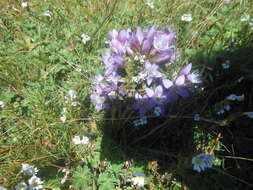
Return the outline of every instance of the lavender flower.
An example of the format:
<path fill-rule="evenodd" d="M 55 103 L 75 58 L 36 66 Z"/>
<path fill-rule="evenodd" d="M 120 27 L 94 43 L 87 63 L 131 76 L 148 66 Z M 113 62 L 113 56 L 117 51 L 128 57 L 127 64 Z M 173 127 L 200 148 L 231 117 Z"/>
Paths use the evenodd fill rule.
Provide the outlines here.
<path fill-rule="evenodd" d="M 161 74 L 158 70 L 159 67 L 157 65 L 153 64 L 149 63 L 151 62 L 147 62 L 145 63 L 145 67 L 144 71 L 140 72 L 139 75 L 142 78 L 146 78 L 147 80 L 147 84 L 150 85 L 154 79 L 155 78 L 161 78 L 163 76 L 162 73 Z"/>
<path fill-rule="evenodd" d="M 146 114 L 147 110 L 146 101 L 147 103 L 148 96 L 146 95 L 143 96 L 138 93 L 136 93 L 135 96 L 135 102 L 132 107 L 133 109 L 138 110 L 140 117 L 142 117 Z"/>
<path fill-rule="evenodd" d="M 124 54 L 129 53 L 127 54 L 132 54 L 132 51 L 130 47 L 129 41 L 128 41 L 131 31 L 130 29 L 126 30 L 120 30 L 119 32 L 114 29 L 115 30 L 110 31 L 109 33 L 109 37 L 110 39 L 109 44 L 111 48 L 115 53 L 120 54 Z"/>
<path fill-rule="evenodd" d="M 134 33 L 129 29 L 125 30 L 123 29 L 118 31 L 114 29 L 109 32 L 109 39 L 108 41 L 109 49 L 104 52 L 102 56 L 102 60 L 104 67 L 104 73 L 98 74 L 94 77 L 93 85 L 94 83 L 93 92 L 90 97 L 97 111 L 103 110 L 112 106 L 115 100 L 131 100 L 124 102 L 132 104 L 131 108 L 137 111 L 140 117 L 142 118 L 147 114 L 152 114 L 159 116 L 165 113 L 166 109 L 166 105 L 175 101 L 181 97 L 185 98 L 189 96 L 189 88 L 191 84 L 200 83 L 199 73 L 195 72 L 191 72 L 192 64 L 188 64 L 174 77 L 165 77 L 167 73 L 163 70 L 165 63 L 176 63 L 176 49 L 174 45 L 176 38 L 175 32 L 168 27 L 164 27 L 159 31 L 156 26 L 151 26 L 143 30 L 139 26 Z M 134 126 L 143 123 L 138 120 L 134 121 Z"/>

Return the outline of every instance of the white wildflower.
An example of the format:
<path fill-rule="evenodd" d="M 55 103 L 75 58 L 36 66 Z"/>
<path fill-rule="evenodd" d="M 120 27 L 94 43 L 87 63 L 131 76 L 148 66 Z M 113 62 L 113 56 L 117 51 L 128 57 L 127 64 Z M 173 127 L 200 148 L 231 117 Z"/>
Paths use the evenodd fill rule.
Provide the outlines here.
<path fill-rule="evenodd" d="M 5 104 L 5 102 L 1 101 L 0 102 L 0 108 L 4 108 Z"/>
<path fill-rule="evenodd" d="M 77 97 L 76 94 L 77 94 L 76 91 L 72 90 L 70 90 L 69 89 L 68 94 L 71 100 L 75 99 Z"/>
<path fill-rule="evenodd" d="M 116 93 L 115 91 L 111 91 L 108 95 L 109 99 L 111 100 L 115 100 L 117 98 Z"/>
<path fill-rule="evenodd" d="M 35 167 L 31 165 L 25 163 L 21 165 L 23 166 L 22 167 L 20 173 L 24 173 L 23 174 L 28 176 L 32 176 L 37 174 L 39 170 Z"/>
<path fill-rule="evenodd" d="M 70 173 L 70 170 L 66 168 L 65 167 L 62 171 L 64 174 L 64 176 L 61 181 L 61 184 L 64 184 L 66 182 L 67 178 Z"/>
<path fill-rule="evenodd" d="M 15 190 L 28 190 L 28 186 L 27 185 L 23 180 L 22 182 L 18 183 L 15 188 Z"/>
<path fill-rule="evenodd" d="M 142 63 L 146 62 L 145 61 L 146 56 L 144 55 L 138 55 L 140 56 L 136 55 L 134 58 L 135 61 L 140 61 Z"/>
<path fill-rule="evenodd" d="M 154 8 L 154 2 L 151 0 L 147 0 L 146 5 L 152 9 Z"/>
<path fill-rule="evenodd" d="M 71 106 L 75 106 L 73 107 L 77 106 L 77 102 L 75 101 L 73 102 L 71 102 Z"/>
<path fill-rule="evenodd" d="M 202 83 L 201 76 L 201 74 L 197 71 L 195 71 L 193 72 L 187 76 L 187 78 L 191 83 L 196 84 Z"/>
<path fill-rule="evenodd" d="M 191 22 L 192 20 L 192 14 L 188 13 L 190 14 L 184 14 L 181 16 L 181 20 L 187 22 Z"/>
<path fill-rule="evenodd" d="M 82 72 L 82 69 L 78 67 L 77 67 L 74 69 L 78 72 Z"/>
<path fill-rule="evenodd" d="M 74 136 L 74 139 L 73 137 L 72 142 L 76 145 L 85 145 L 89 143 L 89 138 L 86 136 Z"/>
<path fill-rule="evenodd" d="M 245 22 L 250 20 L 250 16 L 248 15 L 245 16 L 240 19 L 241 22 Z"/>
<path fill-rule="evenodd" d="M 66 115 L 62 115 L 64 116 L 60 117 L 60 120 L 64 123 L 65 123 L 67 118 L 66 119 Z"/>
<path fill-rule="evenodd" d="M 11 9 L 17 12 L 19 12 L 21 11 L 14 7 Z M 0 188 L 0 190 L 1 190 L 1 189 Z"/>
<path fill-rule="evenodd" d="M 143 187 L 144 186 L 145 176 L 145 174 L 141 173 L 137 173 L 135 174 L 134 174 L 133 178 L 131 180 L 133 183 L 133 185 L 138 185 L 136 186 Z"/>
<path fill-rule="evenodd" d="M 28 2 L 21 2 L 21 5 L 23 8 L 28 7 Z"/>
<path fill-rule="evenodd" d="M 81 35 L 82 41 L 85 45 L 90 39 L 90 38 L 87 34 L 83 34 Z"/>
<path fill-rule="evenodd" d="M 52 18 L 50 17 L 52 17 L 52 12 L 51 12 L 48 10 L 47 10 L 41 15 L 48 17 Z"/>
<path fill-rule="evenodd" d="M 43 185 L 42 187 L 43 182 L 40 178 L 34 175 L 35 176 L 33 176 L 28 180 L 29 186 L 29 190 L 36 190 L 43 189 Z"/>

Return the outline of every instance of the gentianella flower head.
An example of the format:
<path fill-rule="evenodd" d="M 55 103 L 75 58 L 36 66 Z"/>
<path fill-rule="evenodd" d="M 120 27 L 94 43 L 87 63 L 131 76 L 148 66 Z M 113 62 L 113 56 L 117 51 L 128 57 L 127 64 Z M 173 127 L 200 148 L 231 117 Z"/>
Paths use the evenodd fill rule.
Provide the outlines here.
<path fill-rule="evenodd" d="M 131 180 L 134 186 L 135 185 L 141 187 L 143 187 L 145 183 L 145 174 L 141 173 L 136 173 L 134 174 L 133 175 L 133 176 Z"/>
<path fill-rule="evenodd" d="M 200 83 L 199 76 L 197 73 L 191 72 L 192 64 L 188 64 L 179 71 L 173 76 L 166 73 L 168 69 L 172 73 L 172 69 L 168 63 L 176 64 L 176 50 L 174 43 L 176 40 L 176 33 L 169 27 L 164 27 L 159 29 L 155 26 L 151 26 L 143 30 L 139 26 L 134 32 L 130 29 L 126 30 L 122 29 L 118 31 L 114 29 L 109 32 L 109 38 L 108 42 L 109 48 L 103 53 L 102 58 L 104 69 L 104 73 L 96 74 L 93 81 L 93 92 L 90 97 L 97 111 L 109 108 L 113 105 L 113 101 L 118 100 L 124 100 L 132 105 L 130 107 L 136 111 L 141 118 L 148 114 L 159 116 L 165 114 L 166 110 L 165 105 L 173 102 L 180 98 L 186 98 L 190 96 L 189 87 L 194 83 Z"/>
<path fill-rule="evenodd" d="M 42 186 L 43 182 L 39 177 L 38 177 L 34 175 L 35 176 L 33 176 L 28 180 L 29 186 L 29 190 L 36 190 L 43 189 L 43 184 Z"/>
<path fill-rule="evenodd" d="M 193 169 L 199 172 L 206 170 L 204 169 L 207 168 L 211 168 L 213 164 L 214 160 L 214 159 L 213 155 L 202 153 L 201 153 L 196 156 L 192 158 Z"/>
<path fill-rule="evenodd" d="M 24 163 L 23 162 L 22 167 L 20 173 L 22 173 L 27 176 L 32 176 L 37 174 L 39 170 L 40 169 L 38 169 L 35 167 L 31 165 Z"/>

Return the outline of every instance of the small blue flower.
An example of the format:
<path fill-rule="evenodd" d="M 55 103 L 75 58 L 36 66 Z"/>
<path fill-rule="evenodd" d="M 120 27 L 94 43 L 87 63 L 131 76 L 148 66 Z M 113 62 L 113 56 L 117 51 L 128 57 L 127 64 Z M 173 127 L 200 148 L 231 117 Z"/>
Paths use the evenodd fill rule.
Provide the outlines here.
<path fill-rule="evenodd" d="M 133 121 L 134 127 L 135 127 L 147 124 L 147 119 L 144 117 Z"/>
<path fill-rule="evenodd" d="M 206 153 L 202 153 L 192 158 L 193 169 L 199 172 L 206 170 L 204 169 L 206 168 L 211 168 L 213 164 L 213 155 L 205 154 Z"/>
<path fill-rule="evenodd" d="M 216 115 L 220 115 L 224 114 L 225 110 L 224 112 L 224 109 L 222 109 L 216 113 L 218 114 Z"/>
<path fill-rule="evenodd" d="M 195 114 L 194 119 L 194 121 L 199 121 L 200 119 L 200 115 L 199 114 Z"/>
<path fill-rule="evenodd" d="M 229 111 L 231 110 L 231 106 L 229 105 L 228 105 L 224 106 L 225 111 L 226 110 Z"/>

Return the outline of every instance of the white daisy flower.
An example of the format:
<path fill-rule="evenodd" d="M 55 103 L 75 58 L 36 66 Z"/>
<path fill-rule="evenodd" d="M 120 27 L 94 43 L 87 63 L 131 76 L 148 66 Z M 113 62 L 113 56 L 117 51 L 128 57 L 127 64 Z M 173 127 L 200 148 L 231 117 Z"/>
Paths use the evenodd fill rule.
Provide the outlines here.
<path fill-rule="evenodd" d="M 23 180 L 22 182 L 18 183 L 15 188 L 15 190 L 28 190 L 28 186 L 27 185 Z"/>
<path fill-rule="evenodd" d="M 88 35 L 83 33 L 81 36 L 83 44 L 84 43 L 85 44 L 90 40 L 90 36 L 88 36 Z"/>
<path fill-rule="evenodd" d="M 213 155 L 211 155 L 202 153 L 192 158 L 193 169 L 199 172 L 204 171 L 206 167 L 207 168 L 211 168 L 213 164 Z"/>
<path fill-rule="evenodd" d="M 28 7 L 28 2 L 21 2 L 21 5 L 23 8 Z"/>
<path fill-rule="evenodd" d="M 40 178 L 34 175 L 35 176 L 33 176 L 28 180 L 29 186 L 29 190 L 36 190 L 43 189 L 43 185 L 42 187 L 43 182 Z"/>
<path fill-rule="evenodd" d="M 89 138 L 86 136 L 74 136 L 74 139 L 73 137 L 72 142 L 76 145 L 85 145 L 89 143 Z"/>
<path fill-rule="evenodd" d="M 5 102 L 1 101 L 0 102 L 0 108 L 4 108 L 5 104 Z"/>
<path fill-rule="evenodd" d="M 133 183 L 133 185 L 138 185 L 136 186 L 143 187 L 144 186 L 145 178 L 145 174 L 141 173 L 137 173 L 135 174 L 134 174 L 132 179 L 131 180 Z"/>
<path fill-rule="evenodd" d="M 192 14 L 188 13 L 190 14 L 184 14 L 181 16 L 181 20 L 187 22 L 191 22 L 192 20 Z"/>
<path fill-rule="evenodd" d="M 36 175 L 38 172 L 40 170 L 35 167 L 31 165 L 25 163 L 21 165 L 23 166 L 22 167 L 20 173 L 23 173 L 24 175 L 31 176 Z"/>

